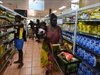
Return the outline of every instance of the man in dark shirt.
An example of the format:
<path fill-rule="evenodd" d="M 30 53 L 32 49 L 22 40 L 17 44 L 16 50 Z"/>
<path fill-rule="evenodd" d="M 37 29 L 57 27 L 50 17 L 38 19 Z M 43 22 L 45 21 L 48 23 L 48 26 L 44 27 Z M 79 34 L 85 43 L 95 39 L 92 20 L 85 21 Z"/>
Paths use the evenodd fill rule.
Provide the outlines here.
<path fill-rule="evenodd" d="M 19 63 L 18 68 L 20 68 L 24 65 L 23 62 L 23 52 L 22 48 L 23 48 L 24 41 L 26 41 L 26 33 L 24 28 L 24 24 L 22 23 L 21 22 L 21 16 L 17 15 L 15 17 L 14 30 L 15 28 L 15 36 L 14 41 L 15 39 L 15 46 L 18 51 L 18 56 L 19 56 L 18 60 L 13 63 Z"/>

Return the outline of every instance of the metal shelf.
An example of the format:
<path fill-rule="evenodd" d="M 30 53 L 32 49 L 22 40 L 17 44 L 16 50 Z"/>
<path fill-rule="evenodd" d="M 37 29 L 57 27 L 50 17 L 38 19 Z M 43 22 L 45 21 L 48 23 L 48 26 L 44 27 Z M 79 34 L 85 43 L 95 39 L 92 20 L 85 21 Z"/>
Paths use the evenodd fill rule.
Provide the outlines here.
<path fill-rule="evenodd" d="M 72 38 L 72 37 L 66 34 L 63 34 L 63 35 L 68 37 L 71 38 Z"/>
<path fill-rule="evenodd" d="M 66 33 L 74 34 L 74 32 L 68 31 L 62 31 Z"/>
<path fill-rule="evenodd" d="M 2 42 L 1 41 L 0 45 L 5 44 L 9 43 L 8 42 L 8 40 L 6 40 Z"/>
<path fill-rule="evenodd" d="M 83 74 L 81 75 L 85 75 L 85 74 L 80 67 L 79 69 Z M 79 75 L 79 74 L 78 73 L 78 75 Z"/>
<path fill-rule="evenodd" d="M 97 3 L 92 5 L 86 6 L 84 7 L 79 9 L 78 11 L 80 11 L 93 8 L 98 7 L 100 7 L 100 3 Z"/>
<path fill-rule="evenodd" d="M 8 21 L 8 17 L 4 16 L 0 16 L 1 19 L 7 19 Z"/>
<path fill-rule="evenodd" d="M 63 38 L 63 39 L 71 44 L 72 44 L 74 43 L 66 38 Z"/>
<path fill-rule="evenodd" d="M 12 53 L 12 55 L 10 55 L 6 61 L 5 63 L 4 61 L 4 64 L 2 68 L 0 70 L 0 74 L 6 66 L 9 61 L 10 58 L 12 58 L 15 52 L 14 50 Z"/>
<path fill-rule="evenodd" d="M 7 35 L 8 34 L 12 33 L 13 32 L 15 31 L 13 30 L 11 31 L 3 33 L 5 34 L 0 35 L 0 38 Z"/>
<path fill-rule="evenodd" d="M 3 53 L 0 57 L 1 60 L 10 50 L 11 52 L 11 49 L 9 49 L 4 52 Z"/>
<path fill-rule="evenodd" d="M 95 67 L 91 67 L 89 64 L 88 65 L 86 61 L 83 61 L 84 65 L 86 65 L 88 68 L 93 70 L 96 74 L 96 75 L 100 74 L 99 71 L 100 73 L 99 69 L 98 71 Z"/>
<path fill-rule="evenodd" d="M 82 35 L 93 38 L 100 39 L 100 36 L 96 35 L 94 35 L 87 33 L 81 32 L 77 32 L 77 34 Z"/>
<path fill-rule="evenodd" d="M 98 68 L 97 70 L 96 67 L 93 67 L 89 65 L 86 61 L 79 56 L 75 54 L 75 56 L 81 60 L 84 64 L 94 72 L 96 73 L 100 73 L 99 72 Z"/>
<path fill-rule="evenodd" d="M 63 24 L 75 24 L 75 22 L 66 22 Z"/>
<path fill-rule="evenodd" d="M 4 26 L 0 25 L 0 28 L 7 27 L 13 27 L 13 25 L 2 25 Z"/>
<path fill-rule="evenodd" d="M 10 43 L 14 41 L 14 37 L 13 39 L 12 39 L 7 43 Z"/>
<path fill-rule="evenodd" d="M 80 20 L 78 21 L 89 22 L 100 22 L 100 19 L 96 19 L 92 20 Z"/>

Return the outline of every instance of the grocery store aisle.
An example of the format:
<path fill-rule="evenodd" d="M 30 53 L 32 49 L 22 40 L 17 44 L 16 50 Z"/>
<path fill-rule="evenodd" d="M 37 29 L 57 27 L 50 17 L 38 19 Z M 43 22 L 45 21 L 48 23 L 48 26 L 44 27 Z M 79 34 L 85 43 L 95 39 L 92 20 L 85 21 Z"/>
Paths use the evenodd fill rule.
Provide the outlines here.
<path fill-rule="evenodd" d="M 23 50 L 24 52 L 24 60 L 23 58 L 24 62 L 24 66 L 20 69 L 17 68 L 18 64 L 15 64 L 13 63 L 16 59 L 17 61 L 17 52 L 13 58 L 13 61 L 11 67 L 10 65 L 9 65 L 4 74 L 5 75 L 44 75 L 44 73 L 40 66 L 40 56 L 41 44 L 36 42 L 32 40 L 27 39 L 29 40 L 26 42 L 25 42 Z"/>
<path fill-rule="evenodd" d="M 17 68 L 18 64 L 15 64 L 13 63 L 16 59 L 17 61 L 18 56 L 17 58 L 17 53 L 15 54 L 12 61 L 12 64 L 8 66 L 5 72 L 4 71 L 4 75 L 45 75 L 45 70 L 41 68 L 40 62 L 40 58 L 41 46 L 42 46 L 41 43 L 38 43 L 34 40 L 35 41 L 28 39 L 27 42 L 25 42 L 23 50 L 24 51 L 23 54 L 24 52 L 24 57 L 23 62 L 24 60 L 24 66 L 20 69 Z M 53 73 L 52 75 L 62 75 L 59 70 L 57 66 L 56 65 L 57 68 Z"/>

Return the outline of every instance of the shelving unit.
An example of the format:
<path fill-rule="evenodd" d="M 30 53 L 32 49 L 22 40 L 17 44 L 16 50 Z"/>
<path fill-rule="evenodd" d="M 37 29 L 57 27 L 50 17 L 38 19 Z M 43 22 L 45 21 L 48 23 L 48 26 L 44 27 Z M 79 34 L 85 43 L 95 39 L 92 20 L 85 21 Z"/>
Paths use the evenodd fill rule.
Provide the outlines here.
<path fill-rule="evenodd" d="M 12 31 L 6 32 L 0 35 L 0 38 L 9 34 L 15 32 L 13 29 Z"/>
<path fill-rule="evenodd" d="M 93 38 L 100 39 L 100 36 L 98 35 L 94 35 L 87 33 L 81 32 L 77 32 L 77 34 L 82 35 Z"/>
<path fill-rule="evenodd" d="M 78 21 L 87 22 L 100 22 L 100 19 L 95 19 L 97 20 L 93 19 L 95 20 L 80 20 Z"/>
<path fill-rule="evenodd" d="M 2 5 L 0 5 L 0 12 L 1 10 L 0 15 L 0 75 L 3 75 L 4 70 L 6 69 L 7 65 L 9 65 L 10 62 L 12 58 L 16 51 L 14 45 L 14 36 L 15 30 L 13 28 L 14 24 L 13 26 L 14 18 L 15 15 L 19 15 L 19 14 Z M 3 13 L 4 11 L 5 13 L 6 14 Z"/>
<path fill-rule="evenodd" d="M 93 67 L 89 63 L 87 63 L 87 61 L 82 58 L 81 59 L 79 55 L 76 55 L 76 51 L 79 51 L 77 50 L 77 47 L 80 47 L 84 51 L 90 54 L 90 55 L 93 55 L 96 58 L 97 61 L 96 62 L 96 64 L 100 66 L 100 54 L 98 53 L 100 51 L 96 52 L 97 50 L 94 50 L 97 49 L 97 47 L 99 48 L 98 50 L 100 50 L 100 31 L 98 29 L 100 29 L 99 26 L 100 25 L 100 18 L 98 19 L 98 18 L 96 19 L 96 18 L 94 18 L 93 19 L 90 17 L 90 19 L 80 19 L 80 13 L 83 12 L 84 10 L 89 10 L 89 9 L 92 9 L 94 10 L 98 8 L 100 9 L 99 7 L 100 7 L 100 3 L 97 3 L 98 4 L 90 5 L 90 6 L 86 6 L 86 7 L 81 8 L 78 10 L 77 13 L 75 12 L 74 13 L 76 13 L 76 16 L 77 18 L 76 19 L 77 21 L 75 23 L 76 24 L 76 27 L 75 28 L 76 28 L 76 30 L 74 30 L 74 32 L 70 31 L 70 29 L 68 29 L 67 28 L 63 30 L 63 34 L 62 35 L 64 36 L 64 40 L 66 40 L 66 42 L 68 42 L 69 43 L 70 42 L 70 43 L 73 43 L 73 46 L 76 46 L 72 49 L 75 50 L 75 52 L 74 55 L 76 55 L 77 57 L 79 57 L 80 60 L 82 60 L 82 63 L 84 64 L 88 70 L 87 71 L 88 73 L 85 74 L 83 71 L 84 75 L 87 75 L 91 70 L 95 73 L 95 75 L 100 75 L 100 68 L 97 69 L 97 67 Z M 86 32 L 86 30 L 84 29 L 85 31 L 82 31 L 82 28 L 81 31 L 79 31 L 79 27 L 78 27 L 79 25 L 78 26 L 79 22 L 83 22 L 83 25 L 85 23 L 84 28 L 85 28 L 86 26 L 88 26 L 87 28 L 89 28 L 89 26 L 90 26 L 91 28 L 90 28 L 91 30 L 88 31 L 91 31 L 92 30 L 92 31 L 95 31 L 95 32 Z M 93 43 L 92 42 L 89 45 L 93 45 L 95 47 L 94 49 L 90 49 L 90 47 L 83 44 L 83 43 L 88 43 L 91 40 L 92 41 L 93 40 L 94 42 Z M 73 11 L 71 12 L 71 11 L 67 12 L 67 14 L 64 14 L 60 16 L 66 16 L 66 15 L 72 16 L 70 14 L 73 13 Z M 95 26 L 98 26 L 97 28 L 98 28 L 98 29 L 92 29 L 92 28 L 96 28 Z M 89 39 L 89 41 L 85 42 L 85 40 Z M 84 40 L 83 39 L 80 39 L 80 37 L 82 38 L 83 36 Z M 79 41 L 77 42 L 77 39 L 80 39 Z M 98 32 L 94 30 L 98 30 Z M 68 39 L 67 38 L 70 38 L 70 40 Z M 91 58 L 91 61 L 93 57 Z M 83 26 L 81 25 L 81 27 Z M 80 41 L 82 42 L 80 43 Z M 96 48 L 95 46 L 97 46 Z M 86 11 L 85 12 L 86 13 Z M 69 24 L 67 23 L 67 24 Z M 87 24 L 89 24 L 87 25 Z M 88 26 L 88 25 L 90 25 Z M 97 33 L 99 33 L 97 34 Z M 69 36 L 69 35 L 71 35 Z M 73 38 L 75 38 L 73 39 Z M 74 14 L 75 15 L 75 14 Z M 78 14 L 78 15 L 77 15 Z M 92 14 L 93 15 L 93 14 Z M 79 18 L 79 19 L 78 19 Z M 66 22 L 65 22 L 66 23 Z M 71 25 L 70 25 L 71 26 Z M 70 28 L 70 27 L 69 27 Z M 76 34 L 76 35 L 75 35 Z M 66 38 L 67 37 L 67 38 Z M 82 41 L 81 40 L 82 40 Z M 73 43 L 74 42 L 74 43 Z M 95 43 L 94 43 L 95 42 Z M 82 71 L 82 70 L 81 70 Z M 91 72 L 92 73 L 92 72 Z M 94 75 L 94 74 L 93 75 Z"/>

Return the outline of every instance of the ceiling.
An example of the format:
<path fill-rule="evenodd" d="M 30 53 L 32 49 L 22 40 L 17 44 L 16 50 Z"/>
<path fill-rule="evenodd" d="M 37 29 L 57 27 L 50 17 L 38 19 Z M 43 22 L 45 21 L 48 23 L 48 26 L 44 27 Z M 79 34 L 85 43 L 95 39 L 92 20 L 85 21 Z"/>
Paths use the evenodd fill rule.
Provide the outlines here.
<path fill-rule="evenodd" d="M 33 17 L 43 17 L 48 14 L 49 14 L 49 9 L 56 10 L 58 10 L 58 8 L 65 5 L 67 10 L 68 9 L 71 7 L 71 0 L 44 0 L 45 2 L 45 10 L 43 11 L 35 11 L 36 15 Z M 4 5 L 10 8 L 11 9 L 18 9 L 29 10 L 29 0 L 0 0 L 3 1 L 3 5 Z M 81 6 L 83 6 L 93 4 L 99 2 L 100 2 L 100 0 L 81 0 Z M 30 16 L 29 14 L 28 16 Z M 59 10 L 59 12 L 60 12 L 60 11 Z"/>

